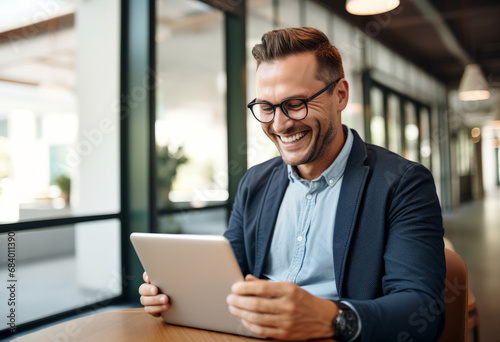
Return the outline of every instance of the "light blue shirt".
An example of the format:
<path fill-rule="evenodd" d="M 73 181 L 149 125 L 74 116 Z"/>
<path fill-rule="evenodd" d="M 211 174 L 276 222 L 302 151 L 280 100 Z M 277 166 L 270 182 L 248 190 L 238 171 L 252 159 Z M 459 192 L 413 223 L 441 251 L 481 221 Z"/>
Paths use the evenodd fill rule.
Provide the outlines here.
<path fill-rule="evenodd" d="M 285 281 L 294 283 L 310 293 L 320 298 L 332 300 L 339 300 L 335 279 L 333 252 L 333 240 L 337 207 L 344 172 L 353 142 L 353 135 L 347 128 L 347 139 L 340 153 L 331 165 L 316 179 L 310 182 L 300 177 L 295 167 L 288 166 L 289 183 L 280 207 L 272 240 L 263 275 L 272 281 Z"/>

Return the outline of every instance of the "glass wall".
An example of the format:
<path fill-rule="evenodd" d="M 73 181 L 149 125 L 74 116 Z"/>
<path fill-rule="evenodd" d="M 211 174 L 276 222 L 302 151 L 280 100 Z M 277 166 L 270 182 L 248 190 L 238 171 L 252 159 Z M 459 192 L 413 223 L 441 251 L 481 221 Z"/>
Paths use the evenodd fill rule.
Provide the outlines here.
<path fill-rule="evenodd" d="M 408 159 L 414 161 L 419 161 L 419 141 L 420 133 L 416 111 L 416 107 L 414 103 L 407 100 L 404 105 L 404 130 L 405 148 L 403 151 L 403 156 Z"/>
<path fill-rule="evenodd" d="M 157 204 L 160 210 L 184 210 L 183 214 L 162 216 L 159 220 L 159 232 L 193 232 L 193 228 L 182 217 L 188 215 L 187 209 L 221 205 L 225 205 L 228 199 L 227 134 L 225 99 L 226 93 L 226 85 L 224 39 L 224 16 L 222 11 L 200 1 L 168 0 L 157 1 L 156 36 L 156 115 L 155 134 L 156 140 L 157 190 Z M 225 227 L 225 215 L 208 215 L 206 219 L 213 224 L 212 229 L 199 229 L 205 232 L 223 232 Z M 198 216 L 190 212 L 194 216 L 188 220 L 193 221 Z"/>
<path fill-rule="evenodd" d="M 16 232 L 15 237 L 16 244 L 15 273 L 17 299 L 15 303 L 16 316 L 16 324 L 19 325 L 49 316 L 91 304 L 108 300 L 121 294 L 121 272 L 119 248 L 120 242 L 120 222 L 116 220 L 107 220 L 76 225 L 68 225 Z M 0 273 L 7 278 L 8 259 L 2 257 L 0 261 Z M 1 233 L 0 242 L 1 246 L 7 246 L 8 233 Z M 2 298 L 8 298 L 6 289 L 2 288 Z"/>
<path fill-rule="evenodd" d="M 388 134 L 389 138 L 388 145 L 388 149 L 398 154 L 402 154 L 402 144 L 401 123 L 400 98 L 393 94 L 389 94 L 388 97 L 387 118 Z"/>
<path fill-rule="evenodd" d="M 385 116 L 384 99 L 384 95 L 381 89 L 373 86 L 370 90 L 371 116 L 370 120 L 371 140 L 372 143 L 379 146 L 386 147 L 386 123 Z"/>
<path fill-rule="evenodd" d="M 121 292 L 120 208 L 119 135 L 119 110 L 116 105 L 119 96 L 120 2 L 116 0 L 104 2 L 28 0 L 22 2 L 2 1 L 0 7 L 0 246 L 6 246 L 7 234 L 14 236 L 16 241 L 15 274 L 19 297 L 15 306 L 18 325 L 119 296 Z M 0 273 L 6 275 L 8 265 L 4 254 L 0 260 Z M 2 298 L 7 298 L 5 287 L 0 290 Z"/>
<path fill-rule="evenodd" d="M 275 12 L 276 8 L 273 8 L 273 1 L 269 0 L 257 1 L 247 1 L 247 12 L 246 39 L 247 57 L 246 61 L 247 67 L 247 103 L 256 98 L 256 93 L 255 76 L 257 65 L 251 53 L 253 46 L 260 43 L 262 34 L 275 28 L 274 24 Z M 247 111 L 247 141 L 248 145 L 247 150 L 247 165 L 250 167 L 270 159 L 279 155 L 275 146 L 263 132 L 259 123 L 253 116 L 250 111 Z M 289 1 L 292 3 L 291 8 L 297 10 L 299 1 Z M 292 17 L 297 21 L 299 17 L 298 12 Z M 283 20 L 287 19 L 282 16 Z"/>
<path fill-rule="evenodd" d="M 420 123 L 419 127 L 420 129 L 420 162 L 430 170 L 432 170 L 432 161 L 431 156 L 432 152 L 431 143 L 431 127 L 430 114 L 428 109 L 421 106 L 419 115 Z"/>
<path fill-rule="evenodd" d="M 0 168 L 2 175 L 14 190 L 11 194 L 12 211 L 7 222 L 86 214 L 117 212 L 119 208 L 118 145 L 118 113 L 113 107 L 113 102 L 118 96 L 118 43 L 109 47 L 110 53 L 105 59 L 85 50 L 85 44 L 92 44 L 94 50 L 100 42 L 93 42 L 88 37 L 98 33 L 79 20 L 77 2 L 24 1 L 22 6 L 4 3 L 10 10 L 1 9 L 3 15 L 0 48 L 0 119 L 2 128 L 0 132 L 1 147 Z M 103 76 L 109 74 L 112 78 L 95 79 L 100 68 Z M 113 34 L 118 35 L 116 22 Z M 88 184 L 100 184 L 89 189 Z M 97 172 L 95 165 L 101 165 Z M 7 221 L 0 216 L 0 222 Z M 107 26 L 114 26 L 111 21 Z"/>

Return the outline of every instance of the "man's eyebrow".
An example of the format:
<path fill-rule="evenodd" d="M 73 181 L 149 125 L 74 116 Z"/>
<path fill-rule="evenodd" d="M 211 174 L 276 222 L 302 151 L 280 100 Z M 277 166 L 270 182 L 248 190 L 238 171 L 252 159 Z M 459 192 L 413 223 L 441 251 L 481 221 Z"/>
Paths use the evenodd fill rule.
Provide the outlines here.
<path fill-rule="evenodd" d="M 280 103 L 285 100 L 293 98 L 306 99 L 310 96 L 304 95 L 303 93 L 301 94 L 297 94 L 289 95 L 286 97 L 282 99 L 278 102 L 276 103 Z M 272 103 L 269 101 L 264 99 L 256 98 L 255 102 L 265 102 Z"/>

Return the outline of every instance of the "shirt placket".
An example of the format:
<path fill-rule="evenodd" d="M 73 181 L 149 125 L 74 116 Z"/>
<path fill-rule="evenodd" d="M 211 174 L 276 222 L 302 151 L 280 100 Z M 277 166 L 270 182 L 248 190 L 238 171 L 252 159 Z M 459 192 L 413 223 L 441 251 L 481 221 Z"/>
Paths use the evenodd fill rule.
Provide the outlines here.
<path fill-rule="evenodd" d="M 286 279 L 286 281 L 296 283 L 298 275 L 303 264 L 306 250 L 307 235 L 311 222 L 317 195 L 316 184 L 312 183 L 303 199 L 303 205 L 300 207 L 303 208 L 300 214 L 296 232 L 295 235 L 295 239 L 293 255 Z"/>

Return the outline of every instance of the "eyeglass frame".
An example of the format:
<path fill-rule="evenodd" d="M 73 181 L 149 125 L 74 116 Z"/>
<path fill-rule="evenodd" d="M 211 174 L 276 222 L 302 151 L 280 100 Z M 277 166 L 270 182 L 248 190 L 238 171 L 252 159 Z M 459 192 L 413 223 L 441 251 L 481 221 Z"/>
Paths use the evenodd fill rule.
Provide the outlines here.
<path fill-rule="evenodd" d="M 302 98 L 288 98 L 284 99 L 281 103 L 277 104 L 272 104 L 267 101 L 262 101 L 256 102 L 256 98 L 247 104 L 247 108 L 249 108 L 256 120 L 262 123 L 269 123 L 275 120 L 276 112 L 276 107 L 280 107 L 285 115 L 290 119 L 295 121 L 299 121 L 305 119 L 308 114 L 308 108 L 307 103 L 314 99 L 332 87 L 333 87 L 343 78 L 341 77 L 313 95 L 306 99 Z M 303 118 L 297 119 L 291 117 L 284 106 L 285 102 L 291 100 L 299 100 L 303 102 L 306 109 L 306 113 Z M 263 121 L 258 118 L 257 117 L 253 110 L 253 106 L 258 104 L 266 104 L 270 105 L 273 109 L 273 115 L 271 120 L 267 121 Z"/>

